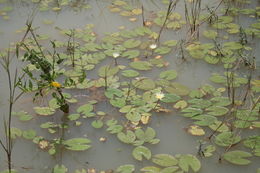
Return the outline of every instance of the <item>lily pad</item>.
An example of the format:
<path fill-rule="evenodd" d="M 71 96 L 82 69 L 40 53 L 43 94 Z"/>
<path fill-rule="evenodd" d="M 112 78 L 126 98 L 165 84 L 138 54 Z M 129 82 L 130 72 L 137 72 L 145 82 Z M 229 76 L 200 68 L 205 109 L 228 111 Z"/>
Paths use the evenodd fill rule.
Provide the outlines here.
<path fill-rule="evenodd" d="M 92 127 L 99 129 L 97 128 L 102 128 L 104 124 L 101 120 L 95 120 L 91 123 Z"/>
<path fill-rule="evenodd" d="M 108 65 L 104 66 L 103 66 L 99 69 L 98 73 L 100 77 L 107 77 L 115 75 L 119 70 L 119 68 L 117 67 L 112 67 Z"/>
<path fill-rule="evenodd" d="M 126 77 L 135 77 L 139 75 L 139 72 L 138 72 L 134 70 L 124 70 L 123 72 L 122 70 L 122 75 Z"/>
<path fill-rule="evenodd" d="M 36 131 L 34 130 L 25 130 L 27 131 L 23 131 L 23 136 L 25 139 L 29 139 L 29 140 L 33 139 L 36 135 Z"/>
<path fill-rule="evenodd" d="M 67 168 L 63 165 L 55 165 L 54 170 L 53 168 L 53 173 L 64 173 L 68 172 L 68 168 Z"/>
<path fill-rule="evenodd" d="M 76 151 L 83 151 L 88 149 L 92 146 L 88 145 L 88 144 L 92 142 L 88 139 L 86 138 L 72 138 L 74 139 L 70 139 L 63 142 L 64 146 L 65 144 L 66 149 Z"/>
<path fill-rule="evenodd" d="M 154 155 L 152 159 L 152 162 L 160 166 L 165 167 L 174 166 L 178 164 L 178 160 L 174 157 L 172 155 L 166 154 L 156 154 L 158 155 Z"/>
<path fill-rule="evenodd" d="M 235 151 L 231 151 L 224 154 L 223 157 L 225 160 L 233 164 L 238 165 L 247 165 L 251 163 L 251 161 L 245 158 L 253 157 L 252 156 L 252 154 L 244 151 L 236 150 Z"/>
<path fill-rule="evenodd" d="M 180 167 L 184 172 L 188 172 L 189 170 L 190 167 L 194 172 L 198 172 L 199 171 L 201 167 L 201 163 L 200 162 L 195 156 L 188 154 L 184 155 L 181 155 L 179 160 L 178 164 Z"/>
<path fill-rule="evenodd" d="M 176 78 L 177 76 L 177 72 L 174 70 L 167 70 L 169 71 L 164 71 L 160 73 L 160 78 L 168 80 L 172 80 Z"/>
<path fill-rule="evenodd" d="M 120 132 L 117 134 L 118 139 L 122 142 L 125 143 L 130 144 L 134 142 L 136 138 L 135 133 L 129 130 L 127 130 L 126 133 Z"/>
<path fill-rule="evenodd" d="M 55 112 L 56 111 L 52 108 L 48 107 L 34 107 L 35 112 L 39 115 L 46 116 L 53 115 Z"/>
<path fill-rule="evenodd" d="M 148 160 L 150 159 L 152 154 L 150 150 L 146 147 L 142 146 L 139 146 L 135 148 L 134 149 L 132 153 L 133 157 L 137 160 L 142 161 L 143 159 L 143 157 L 147 159 Z"/>
<path fill-rule="evenodd" d="M 224 107 L 218 106 L 213 106 L 209 107 L 205 110 L 210 112 L 207 113 L 210 115 L 217 116 L 221 116 L 226 114 L 227 112 L 228 114 L 229 109 Z"/>
<path fill-rule="evenodd" d="M 131 62 L 129 65 L 133 68 L 139 70 L 150 70 L 152 68 L 152 64 L 146 61 L 134 61 L 136 62 Z"/>
<path fill-rule="evenodd" d="M 181 97 L 175 94 L 165 94 L 161 101 L 167 103 L 174 103 L 180 100 L 181 98 Z"/>
<path fill-rule="evenodd" d="M 241 137 L 231 132 L 223 132 L 219 134 L 218 134 L 215 139 L 215 143 L 220 146 L 228 146 L 238 143 L 241 139 Z"/>
<path fill-rule="evenodd" d="M 116 172 L 121 173 L 131 173 L 135 171 L 135 166 L 131 164 L 125 164 L 127 165 L 122 165 L 117 168 L 116 171 Z"/>
<path fill-rule="evenodd" d="M 140 40 L 130 39 L 126 41 L 123 43 L 123 46 L 126 48 L 133 48 L 138 47 L 141 43 L 141 41 Z"/>

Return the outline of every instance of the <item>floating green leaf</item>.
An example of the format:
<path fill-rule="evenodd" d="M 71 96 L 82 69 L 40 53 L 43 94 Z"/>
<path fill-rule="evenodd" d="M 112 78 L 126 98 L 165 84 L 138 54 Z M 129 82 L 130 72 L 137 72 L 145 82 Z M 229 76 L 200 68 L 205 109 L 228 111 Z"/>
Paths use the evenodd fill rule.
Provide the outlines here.
<path fill-rule="evenodd" d="M 217 118 L 211 115 L 199 115 L 192 117 L 192 119 L 197 120 L 199 121 L 195 121 L 194 124 L 201 126 L 208 126 L 212 124 L 216 121 L 217 121 Z"/>
<path fill-rule="evenodd" d="M 98 73 L 100 77 L 107 77 L 115 75 L 119 70 L 119 68 L 117 67 L 112 67 L 108 65 L 104 66 L 103 66 L 99 69 Z"/>
<path fill-rule="evenodd" d="M 17 112 L 13 112 L 13 115 L 18 116 L 20 121 L 28 121 L 32 119 L 33 117 L 33 116 L 24 111 L 21 111 Z"/>
<path fill-rule="evenodd" d="M 161 101 L 167 103 L 174 103 L 181 99 L 181 97 L 175 94 L 165 94 Z"/>
<path fill-rule="evenodd" d="M 166 167 L 173 166 L 177 165 L 178 164 L 178 160 L 174 157 L 172 155 L 166 154 L 156 154 L 158 155 L 154 155 L 152 161 L 154 163 L 160 166 Z"/>
<path fill-rule="evenodd" d="M 167 47 L 160 47 L 156 49 L 155 50 L 154 52 L 158 54 L 163 55 L 169 53 L 171 50 L 171 48 Z"/>
<path fill-rule="evenodd" d="M 139 70 L 150 70 L 152 66 L 152 64 L 146 61 L 134 61 L 136 62 L 131 62 L 129 65 L 133 68 Z"/>
<path fill-rule="evenodd" d="M 68 119 L 72 121 L 74 121 L 80 118 L 80 114 L 70 114 L 69 116 L 68 114 Z"/>
<path fill-rule="evenodd" d="M 213 106 L 209 107 L 205 110 L 210 112 L 207 113 L 210 115 L 217 116 L 221 116 L 226 114 L 229 110 L 229 109 L 224 107 L 218 106 Z"/>
<path fill-rule="evenodd" d="M 122 57 L 127 57 L 129 59 L 136 58 L 140 55 L 140 51 L 138 50 L 129 50 L 125 52 L 122 54 Z"/>
<path fill-rule="evenodd" d="M 234 151 L 226 152 L 223 156 L 224 159 L 233 164 L 240 165 L 249 165 L 247 164 L 251 163 L 251 161 L 246 159 L 246 158 L 251 157 L 252 157 L 252 154 L 250 153 L 238 150 L 236 150 Z"/>
<path fill-rule="evenodd" d="M 21 137 L 22 135 L 22 131 L 20 129 L 13 127 L 11 127 L 11 138 L 14 139 L 17 137 Z"/>
<path fill-rule="evenodd" d="M 146 166 L 148 167 L 144 167 L 140 170 L 143 172 L 148 173 L 158 173 L 162 170 L 160 168 L 152 166 Z"/>
<path fill-rule="evenodd" d="M 219 134 L 218 134 L 215 139 L 215 143 L 220 146 L 228 146 L 238 143 L 241 139 L 241 137 L 231 132 L 223 132 Z"/>
<path fill-rule="evenodd" d="M 123 44 L 124 47 L 127 48 L 133 48 L 138 47 L 141 43 L 141 41 L 140 40 L 130 39 L 128 40 L 126 40 Z"/>
<path fill-rule="evenodd" d="M 34 107 L 35 112 L 40 115 L 45 116 L 51 115 L 55 113 L 55 110 L 53 108 L 47 107 Z"/>
<path fill-rule="evenodd" d="M 131 173 L 135 171 L 135 166 L 131 164 L 125 164 L 127 165 L 122 165 L 117 168 L 116 171 L 116 172 L 121 173 Z"/>
<path fill-rule="evenodd" d="M 122 142 L 129 144 L 133 143 L 134 142 L 136 138 L 135 133 L 129 130 L 127 130 L 126 133 L 120 132 L 117 134 L 118 139 Z"/>
<path fill-rule="evenodd" d="M 126 77 L 135 77 L 139 75 L 139 72 L 138 72 L 134 70 L 124 70 L 123 72 L 122 70 L 122 75 Z"/>
<path fill-rule="evenodd" d="M 55 165 L 54 170 L 53 168 L 53 173 L 64 173 L 68 172 L 68 168 L 67 168 L 63 165 Z"/>
<path fill-rule="evenodd" d="M 148 161 L 151 157 L 151 155 L 152 155 L 150 150 L 146 147 L 142 146 L 139 146 L 135 148 L 134 149 L 132 153 L 133 157 L 137 160 L 142 161 L 143 159 L 143 157 L 147 159 Z"/>
<path fill-rule="evenodd" d="M 74 139 L 70 139 L 63 142 L 64 146 L 65 144 L 66 149 L 76 151 L 83 151 L 88 149 L 92 146 L 88 145 L 91 141 L 89 139 L 83 138 L 72 138 Z"/>
<path fill-rule="evenodd" d="M 34 130 L 25 130 L 27 131 L 23 131 L 23 136 L 25 139 L 29 139 L 29 140 L 34 138 L 36 135 L 36 131 Z"/>
<path fill-rule="evenodd" d="M 181 169 L 185 172 L 188 172 L 189 170 L 190 167 L 194 172 L 198 172 L 199 171 L 201 167 L 201 163 L 200 162 L 195 156 L 188 154 L 184 155 L 181 155 L 179 161 L 178 165 L 179 165 Z"/>
<path fill-rule="evenodd" d="M 155 88 L 155 83 L 152 79 L 146 78 L 142 78 L 137 80 L 133 80 L 133 82 L 132 82 L 135 87 L 139 89 L 146 90 L 151 90 Z"/>
<path fill-rule="evenodd" d="M 217 32 L 213 30 L 207 30 L 203 32 L 203 35 L 208 38 L 211 39 L 216 39 L 217 35 Z"/>
<path fill-rule="evenodd" d="M 104 124 L 101 120 L 95 120 L 91 123 L 92 127 L 97 128 L 102 128 Z"/>
<path fill-rule="evenodd" d="M 164 71 L 160 73 L 160 78 L 168 80 L 172 80 L 176 78 L 177 76 L 177 72 L 174 70 L 167 70 L 169 71 Z"/>

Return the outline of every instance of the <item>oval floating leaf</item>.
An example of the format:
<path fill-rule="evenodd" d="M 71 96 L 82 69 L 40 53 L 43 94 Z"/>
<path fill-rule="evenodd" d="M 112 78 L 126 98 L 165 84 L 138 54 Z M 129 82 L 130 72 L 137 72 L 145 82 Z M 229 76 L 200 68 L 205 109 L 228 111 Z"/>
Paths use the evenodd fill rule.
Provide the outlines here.
<path fill-rule="evenodd" d="M 150 70 L 152 66 L 152 64 L 146 61 L 134 61 L 136 62 L 131 62 L 129 65 L 133 68 L 139 70 Z"/>
<path fill-rule="evenodd" d="M 160 73 L 160 78 L 168 80 L 172 80 L 176 78 L 177 76 L 177 72 L 174 70 L 167 70 L 169 71 L 164 71 Z"/>
<path fill-rule="evenodd" d="M 225 160 L 233 164 L 240 165 L 249 165 L 247 164 L 251 163 L 251 161 L 246 159 L 246 158 L 251 157 L 252 157 L 252 154 L 250 153 L 238 150 L 234 150 L 236 151 L 231 151 L 224 154 L 223 157 Z"/>
<path fill-rule="evenodd" d="M 201 167 L 201 163 L 200 162 L 195 156 L 188 154 L 186 155 L 181 155 L 179 161 L 179 163 L 178 164 L 183 171 L 188 172 L 189 170 L 190 167 L 194 172 L 198 172 L 199 171 Z"/>
<path fill-rule="evenodd" d="M 178 164 L 178 160 L 174 157 L 172 155 L 166 154 L 156 154 L 158 155 L 154 155 L 152 161 L 154 163 L 160 166 L 166 167 L 173 166 L 177 165 Z"/>
<path fill-rule="evenodd" d="M 89 139 L 83 138 L 75 138 L 67 140 L 66 141 L 62 143 L 65 145 L 66 149 L 76 151 L 83 151 L 88 149 L 92 146 L 88 145 L 91 141 Z"/>
<path fill-rule="evenodd" d="M 134 149 L 132 153 L 133 157 L 137 160 L 142 161 L 143 159 L 143 157 L 147 159 L 148 161 L 151 157 L 151 152 L 147 147 L 141 146 L 139 146 L 135 148 Z"/>

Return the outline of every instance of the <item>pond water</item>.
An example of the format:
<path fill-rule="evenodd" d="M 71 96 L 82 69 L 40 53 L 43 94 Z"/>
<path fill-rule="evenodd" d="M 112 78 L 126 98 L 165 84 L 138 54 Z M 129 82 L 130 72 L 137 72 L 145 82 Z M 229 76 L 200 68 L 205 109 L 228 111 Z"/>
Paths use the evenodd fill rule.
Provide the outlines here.
<path fill-rule="evenodd" d="M 222 172 L 231 173 L 260 172 L 260 135 L 259 107 L 260 77 L 259 73 L 260 57 L 260 40 L 260 6 L 259 1 L 205 0 L 170 1 L 166 0 L 133 0 L 129 1 L 113 0 L 39 0 L 0 0 L 0 44 L 1 58 L 6 57 L 7 48 L 9 48 L 12 61 L 10 68 L 12 79 L 17 68 L 19 76 L 23 74 L 27 66 L 28 70 L 18 87 L 28 90 L 14 103 L 11 127 L 13 145 L 12 154 L 12 168 L 19 173 L 51 173 L 120 172 L 124 173 L 139 172 L 177 173 L 186 172 L 215 173 Z M 8 80 L 5 70 L 0 67 L 0 105 L 1 111 L 0 138 L 5 146 L 8 139 L 4 132 L 5 127 L 4 123 L 8 118 L 10 100 Z M 4 173 L 9 166 L 3 146 L 0 150 L 0 173 Z M 52 65 L 50 71 L 45 71 L 41 65 L 43 61 Z M 18 60 L 15 56 L 15 44 L 20 43 Z M 43 96 L 35 99 L 34 94 L 40 91 Z M 69 113 L 62 109 L 64 105 L 69 105 Z M 56 47 L 54 50 L 50 41 L 54 41 Z M 28 82 L 32 81 L 33 89 L 29 87 Z M 26 26 L 32 21 L 31 29 Z M 70 94 L 64 100 L 65 92 Z M 194 21 L 195 25 L 187 23 Z"/>

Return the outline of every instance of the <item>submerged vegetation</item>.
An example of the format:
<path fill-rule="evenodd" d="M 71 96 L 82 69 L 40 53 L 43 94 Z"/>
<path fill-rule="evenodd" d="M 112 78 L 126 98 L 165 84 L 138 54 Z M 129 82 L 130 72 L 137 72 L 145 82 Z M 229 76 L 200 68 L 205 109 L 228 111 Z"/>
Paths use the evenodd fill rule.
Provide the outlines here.
<path fill-rule="evenodd" d="M 16 156 L 13 152 L 14 141 L 19 139 L 32 141 L 40 151 L 48 153 L 55 164 L 45 172 L 62 173 L 70 172 L 79 173 L 96 173 L 99 168 L 85 168 L 86 161 L 80 161 L 82 166 L 73 171 L 64 161 L 68 153 L 81 151 L 89 157 L 88 152 L 95 148 L 96 141 L 106 144 L 108 136 L 131 148 L 130 154 L 133 159 L 128 163 L 99 172 L 110 172 L 129 173 L 133 172 L 158 173 L 170 173 L 199 172 L 203 166 L 201 159 L 212 157 L 220 163 L 224 162 L 236 165 L 247 165 L 259 162 L 260 150 L 260 138 L 259 134 L 260 122 L 260 91 L 258 42 L 260 38 L 260 8 L 258 2 L 225 0 L 216 3 L 214 7 L 201 0 L 163 0 L 159 3 L 162 8 L 158 11 L 152 11 L 139 1 L 131 1 L 114 0 L 108 3 L 109 11 L 129 20 L 134 27 L 130 29 L 120 26 L 118 32 L 101 34 L 95 32 L 94 24 L 87 24 L 82 28 L 64 29 L 56 27 L 62 39 L 52 39 L 48 36 L 40 34 L 33 21 L 27 22 L 26 27 L 18 32 L 24 33 L 22 39 L 6 49 L 1 49 L 1 71 L 7 72 L 9 92 L 7 116 L 1 113 L 3 120 L 0 143 L 5 154 L 8 165 L 1 173 L 10 173 L 23 172 L 25 167 L 18 168 L 12 158 Z M 161 136 L 156 133 L 159 128 L 154 122 L 159 119 L 163 122 L 170 117 L 177 116 L 192 123 L 183 129 L 190 135 L 196 136 L 197 146 L 192 154 L 169 150 L 168 153 L 157 153 L 153 146 L 160 146 Z M 183 71 L 176 67 L 204 63 L 213 69 L 207 84 L 203 83 L 195 89 L 191 81 L 187 86 L 180 82 L 184 75 Z M 82 0 L 22 0 L 20 2 L 37 4 L 40 11 L 47 10 L 62 11 L 64 7 L 78 7 L 89 8 L 90 4 Z M 106 135 L 97 139 L 83 134 L 87 128 L 87 122 L 97 133 L 103 129 Z M 19 106 L 18 98 L 32 97 L 33 109 Z M 5 7 L 0 9 L 0 15 L 7 19 L 7 10 L 11 13 L 12 7 L 4 0 L 0 0 L 0 4 L 5 4 Z M 13 115 L 26 124 L 18 127 L 12 120 Z M 20 64 L 19 71 L 12 72 L 11 61 Z M 250 23 L 244 23 L 240 18 L 250 19 Z M 34 167 L 30 172 L 39 172 Z M 251 171 L 259 173 L 260 168 Z M 45 20 L 45 24 L 53 23 Z M 157 7 L 157 2 L 151 2 Z M 72 136 L 70 131 L 76 131 Z M 172 133 L 171 129 L 165 133 Z"/>

